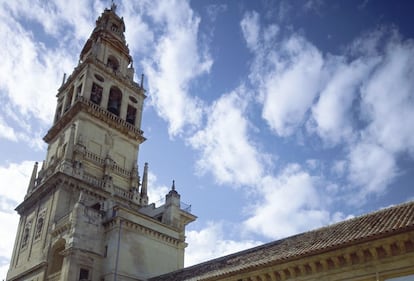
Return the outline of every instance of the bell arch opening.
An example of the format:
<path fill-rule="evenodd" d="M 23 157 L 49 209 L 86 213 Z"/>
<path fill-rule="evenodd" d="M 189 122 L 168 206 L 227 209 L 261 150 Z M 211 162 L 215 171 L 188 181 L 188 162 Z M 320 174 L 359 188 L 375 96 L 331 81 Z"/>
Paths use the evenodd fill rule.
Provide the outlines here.
<path fill-rule="evenodd" d="M 116 72 L 119 68 L 119 63 L 118 61 L 114 56 L 110 55 L 107 60 L 107 66 L 113 70 L 113 72 Z"/>
<path fill-rule="evenodd" d="M 120 112 L 121 105 L 122 99 L 122 94 L 121 90 L 117 87 L 116 86 L 112 86 L 110 89 L 109 97 L 108 99 L 108 103 L 107 107 L 108 111 L 118 116 L 119 116 Z"/>

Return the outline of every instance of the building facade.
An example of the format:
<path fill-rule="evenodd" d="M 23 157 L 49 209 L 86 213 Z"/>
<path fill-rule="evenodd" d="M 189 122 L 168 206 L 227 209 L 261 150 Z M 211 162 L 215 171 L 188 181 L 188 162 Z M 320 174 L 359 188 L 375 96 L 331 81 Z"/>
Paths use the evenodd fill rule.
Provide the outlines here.
<path fill-rule="evenodd" d="M 139 84 L 134 81 L 133 61 L 124 37 L 125 26 L 123 20 L 116 13 L 116 5 L 101 14 L 90 37 L 81 51 L 79 63 L 70 76 L 64 79 L 57 95 L 57 104 L 54 122 L 44 139 L 48 146 L 47 155 L 41 167 L 35 164 L 24 201 L 16 208 L 20 219 L 7 280 L 41 281 L 74 280 L 165 281 L 225 280 L 232 281 L 314 281 L 348 280 L 357 281 L 414 280 L 414 201 L 312 231 L 300 234 L 186 268 L 184 268 L 185 226 L 196 219 L 182 203 L 173 183 L 171 190 L 166 196 L 165 204 L 158 207 L 148 203 L 148 164 L 144 165 L 141 178 L 137 165 L 140 144 L 145 141 L 141 128 L 142 112 L 145 95 L 142 78 Z"/>
<path fill-rule="evenodd" d="M 58 90 L 56 111 L 53 124 L 44 139 L 48 146 L 46 157 L 39 171 L 36 162 L 24 201 L 16 208 L 20 219 L 7 280 L 144 280 L 150 277 L 182 268 L 184 264 L 185 226 L 196 218 L 180 204 L 180 196 L 173 185 L 171 190 L 166 196 L 165 204 L 159 207 L 148 203 L 147 187 L 148 167 L 145 163 L 141 179 L 138 171 L 137 160 L 140 144 L 145 141 L 141 127 L 143 104 L 146 97 L 142 79 L 139 84 L 134 81 L 133 61 L 124 37 L 125 26 L 123 20 L 116 13 L 116 6 L 112 5 L 111 9 L 106 9 L 96 21 L 96 25 L 80 54 L 79 63 L 69 77 L 65 78 Z"/>

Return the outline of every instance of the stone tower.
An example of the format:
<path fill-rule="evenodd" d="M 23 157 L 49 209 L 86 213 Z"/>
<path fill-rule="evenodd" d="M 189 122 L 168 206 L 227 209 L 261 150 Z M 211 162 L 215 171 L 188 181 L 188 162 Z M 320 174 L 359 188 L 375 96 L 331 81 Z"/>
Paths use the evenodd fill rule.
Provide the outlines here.
<path fill-rule="evenodd" d="M 141 280 L 182 268 L 184 263 L 185 235 L 185 226 L 196 218 L 180 205 L 180 197 L 174 186 L 166 196 L 165 204 L 159 207 L 148 203 L 147 186 L 148 164 L 144 168 L 141 182 L 138 170 L 137 160 L 140 144 L 145 141 L 141 127 L 142 112 L 145 95 L 142 78 L 139 84 L 134 81 L 134 71 L 132 59 L 124 36 L 125 26 L 123 20 L 116 13 L 116 5 L 106 9 L 96 21 L 96 26 L 81 52 L 78 65 L 58 90 L 56 112 L 53 124 L 44 139 L 48 146 L 47 155 L 40 169 L 35 164 L 25 199 L 16 209 L 20 217 L 15 243 L 7 280 L 94 280 Z"/>

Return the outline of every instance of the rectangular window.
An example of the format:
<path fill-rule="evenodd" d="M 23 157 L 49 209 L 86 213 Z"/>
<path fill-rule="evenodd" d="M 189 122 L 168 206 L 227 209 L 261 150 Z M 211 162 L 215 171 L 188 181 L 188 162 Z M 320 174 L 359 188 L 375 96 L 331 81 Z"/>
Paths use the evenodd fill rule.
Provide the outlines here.
<path fill-rule="evenodd" d="M 89 278 L 89 270 L 87 269 L 81 268 L 80 271 L 79 276 L 79 280 L 88 280 Z"/>
<path fill-rule="evenodd" d="M 104 257 L 107 257 L 108 249 L 108 245 L 105 245 L 104 253 Z"/>

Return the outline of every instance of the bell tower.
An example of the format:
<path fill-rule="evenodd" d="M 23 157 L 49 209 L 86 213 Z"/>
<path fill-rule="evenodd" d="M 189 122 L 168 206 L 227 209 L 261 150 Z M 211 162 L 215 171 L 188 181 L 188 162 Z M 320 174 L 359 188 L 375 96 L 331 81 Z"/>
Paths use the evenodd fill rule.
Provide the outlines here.
<path fill-rule="evenodd" d="M 173 185 L 171 190 L 166 196 L 165 204 L 158 207 L 148 203 L 148 163 L 145 164 L 141 180 L 137 164 L 140 144 L 145 141 L 141 127 L 143 103 L 146 98 L 142 75 L 139 83 L 134 81 L 133 61 L 124 35 L 125 27 L 123 19 L 116 14 L 116 7 L 113 3 L 111 8 L 104 11 L 96 21 L 96 25 L 80 54 L 79 62 L 69 77 L 64 77 L 57 94 L 57 104 L 53 125 L 43 139 L 48 145 L 46 157 L 40 168 L 35 164 L 24 201 L 16 208 L 20 219 L 7 280 L 141 280 L 182 268 L 184 264 L 185 226 L 196 219 L 180 201 L 180 196 Z"/>

